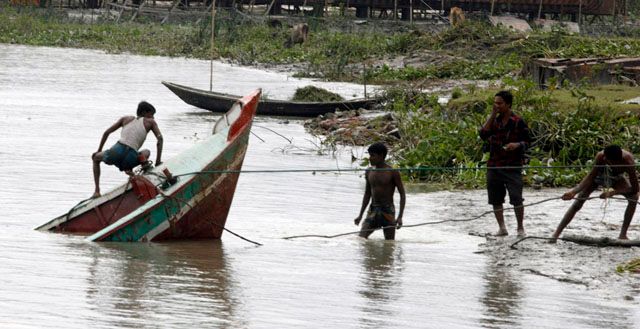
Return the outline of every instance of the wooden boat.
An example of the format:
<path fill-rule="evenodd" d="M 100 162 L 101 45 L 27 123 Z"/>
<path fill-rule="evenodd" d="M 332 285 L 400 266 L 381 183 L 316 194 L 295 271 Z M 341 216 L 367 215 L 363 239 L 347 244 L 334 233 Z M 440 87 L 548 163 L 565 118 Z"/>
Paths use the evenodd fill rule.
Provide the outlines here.
<path fill-rule="evenodd" d="M 175 157 L 150 170 L 134 177 L 128 182 L 95 199 L 87 199 L 70 210 L 67 214 L 60 216 L 37 228 L 38 230 L 89 235 L 87 239 L 91 241 L 155 241 L 177 239 L 203 239 L 220 238 L 224 227 L 248 144 L 250 130 L 261 92 L 257 90 L 252 94 L 238 100 L 231 106 L 229 111 L 216 122 L 211 136 Z"/>
<path fill-rule="evenodd" d="M 373 105 L 379 102 L 378 98 L 368 99 L 361 98 L 344 101 L 324 102 L 300 102 L 277 100 L 261 99 L 257 111 L 258 115 L 290 116 L 307 117 L 314 117 L 339 110 L 350 110 L 362 108 L 369 109 Z M 214 112 L 224 112 L 240 97 L 235 95 L 207 91 L 189 87 L 169 82 L 163 81 L 162 83 L 184 101 L 188 104 Z"/>

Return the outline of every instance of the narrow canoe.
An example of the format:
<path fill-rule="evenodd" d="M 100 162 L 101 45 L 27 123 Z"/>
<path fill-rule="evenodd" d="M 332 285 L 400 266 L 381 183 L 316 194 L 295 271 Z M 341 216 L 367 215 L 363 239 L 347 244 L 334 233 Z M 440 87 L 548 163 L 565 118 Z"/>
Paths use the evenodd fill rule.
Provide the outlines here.
<path fill-rule="evenodd" d="M 178 239 L 216 239 L 221 237 L 233 197 L 248 144 L 250 130 L 261 92 L 258 90 L 230 105 L 230 110 L 216 122 L 211 136 L 175 157 L 148 171 L 135 176 L 126 183 L 97 198 L 85 200 L 74 207 L 67 213 L 39 226 L 36 230 L 70 233 L 88 235 L 87 239 L 91 241 L 156 241 Z M 169 185 L 165 169 L 178 179 Z"/>
<path fill-rule="evenodd" d="M 339 110 L 370 109 L 374 104 L 379 103 L 379 99 L 373 98 L 366 99 L 360 98 L 351 100 L 328 102 L 299 102 L 279 100 L 261 99 L 258 105 L 257 114 L 262 115 L 283 116 L 314 117 Z M 162 83 L 186 103 L 196 107 L 214 112 L 226 112 L 230 105 L 239 99 L 241 96 L 203 90 L 164 81 Z"/>

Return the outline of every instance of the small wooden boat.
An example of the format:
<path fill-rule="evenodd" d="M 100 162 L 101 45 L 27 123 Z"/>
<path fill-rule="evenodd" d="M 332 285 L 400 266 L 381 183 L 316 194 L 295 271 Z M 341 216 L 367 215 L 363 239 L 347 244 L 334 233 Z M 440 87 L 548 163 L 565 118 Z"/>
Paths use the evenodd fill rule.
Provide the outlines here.
<path fill-rule="evenodd" d="M 37 230 L 89 235 L 87 239 L 91 241 L 155 241 L 177 239 L 203 239 L 220 238 L 224 227 L 248 144 L 250 130 L 261 92 L 259 89 L 250 95 L 240 99 L 230 106 L 230 110 L 217 121 L 210 137 L 175 157 L 148 171 L 133 177 L 126 183 L 95 199 L 87 199 L 71 209 L 67 214 L 60 216 L 37 228 Z"/>
<path fill-rule="evenodd" d="M 369 109 L 375 104 L 379 102 L 379 99 L 367 99 L 361 98 L 343 101 L 321 102 L 302 102 L 278 100 L 261 99 L 257 111 L 258 115 L 288 116 L 309 117 L 315 117 L 319 115 L 342 110 Z M 196 107 L 208 110 L 214 112 L 224 112 L 240 97 L 235 95 L 202 90 L 164 81 L 162 83 L 185 102 Z"/>

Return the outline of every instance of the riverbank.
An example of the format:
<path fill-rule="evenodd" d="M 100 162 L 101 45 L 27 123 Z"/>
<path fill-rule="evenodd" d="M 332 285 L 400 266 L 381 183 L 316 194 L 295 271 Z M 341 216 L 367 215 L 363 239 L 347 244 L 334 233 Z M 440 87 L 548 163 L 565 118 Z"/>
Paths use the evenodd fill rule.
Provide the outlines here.
<path fill-rule="evenodd" d="M 632 87 L 619 86 L 613 87 L 567 86 L 542 91 L 519 75 L 523 64 L 533 57 L 603 57 L 636 56 L 640 53 L 640 30 L 626 29 L 618 36 L 596 37 L 571 34 L 559 28 L 548 32 L 536 30 L 528 34 L 517 33 L 502 27 L 495 27 L 482 20 L 470 20 L 458 27 L 393 24 L 358 24 L 343 18 L 307 19 L 311 32 L 307 43 L 290 47 L 284 45 L 288 32 L 285 24 L 275 24 L 263 17 L 254 19 L 222 10 L 216 24 L 214 57 L 222 61 L 273 69 L 286 69 L 294 75 L 336 81 L 366 82 L 386 85 L 386 111 L 393 113 L 392 119 L 381 124 L 346 114 L 343 121 L 309 123 L 314 133 L 325 136 L 325 142 L 363 145 L 381 138 L 392 146 L 393 161 L 398 167 L 419 168 L 407 176 L 411 179 L 444 182 L 459 187 L 476 187 L 484 184 L 484 155 L 477 137 L 477 128 L 488 115 L 493 93 L 499 89 L 515 90 L 515 111 L 523 116 L 532 128 L 534 146 L 529 153 L 531 166 L 551 165 L 559 167 L 527 172 L 526 181 L 529 186 L 565 186 L 574 184 L 581 178 L 594 155 L 606 143 L 618 143 L 635 153 L 639 153 L 638 106 L 618 104 L 623 100 L 639 96 Z M 120 23 L 98 20 L 86 23 L 70 18 L 65 11 L 3 7 L 0 20 L 8 23 L 0 26 L 0 42 L 34 45 L 100 49 L 113 53 L 127 52 L 135 54 L 186 57 L 207 59 L 211 57 L 210 42 L 210 23 L 206 20 L 162 25 L 145 21 Z M 444 94 L 453 99 L 446 103 L 439 101 Z"/>

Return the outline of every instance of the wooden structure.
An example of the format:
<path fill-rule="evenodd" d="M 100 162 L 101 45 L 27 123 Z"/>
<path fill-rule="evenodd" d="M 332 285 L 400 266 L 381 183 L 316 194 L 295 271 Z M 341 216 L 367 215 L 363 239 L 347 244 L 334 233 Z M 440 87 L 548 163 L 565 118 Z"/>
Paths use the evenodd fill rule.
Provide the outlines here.
<path fill-rule="evenodd" d="M 92 241 L 155 241 L 177 239 L 213 239 L 220 238 L 225 225 L 227 216 L 233 197 L 248 144 L 250 130 L 261 92 L 258 90 L 235 103 L 229 111 L 218 120 L 210 137 L 157 167 L 134 177 L 128 182 L 97 198 L 85 200 L 70 210 L 67 214 L 60 216 L 37 228 L 37 230 L 91 235 L 86 239 Z"/>
<path fill-rule="evenodd" d="M 557 84 L 562 84 L 563 81 L 567 80 L 572 83 L 577 83 L 585 80 L 590 83 L 595 84 L 610 84 L 623 83 L 640 84 L 640 57 L 624 58 L 545 58 L 533 59 L 523 67 L 522 75 L 529 77 L 542 88 L 546 87 L 553 81 Z"/>
<path fill-rule="evenodd" d="M 258 115 L 288 116 L 307 117 L 315 117 L 319 115 L 341 110 L 369 109 L 380 100 L 375 98 L 367 99 L 362 98 L 343 101 L 321 102 L 299 102 L 279 100 L 261 99 L 258 105 L 257 112 Z M 231 104 L 238 100 L 239 96 L 203 90 L 163 81 L 162 83 L 184 101 L 188 104 L 214 112 L 221 112 Z"/>

